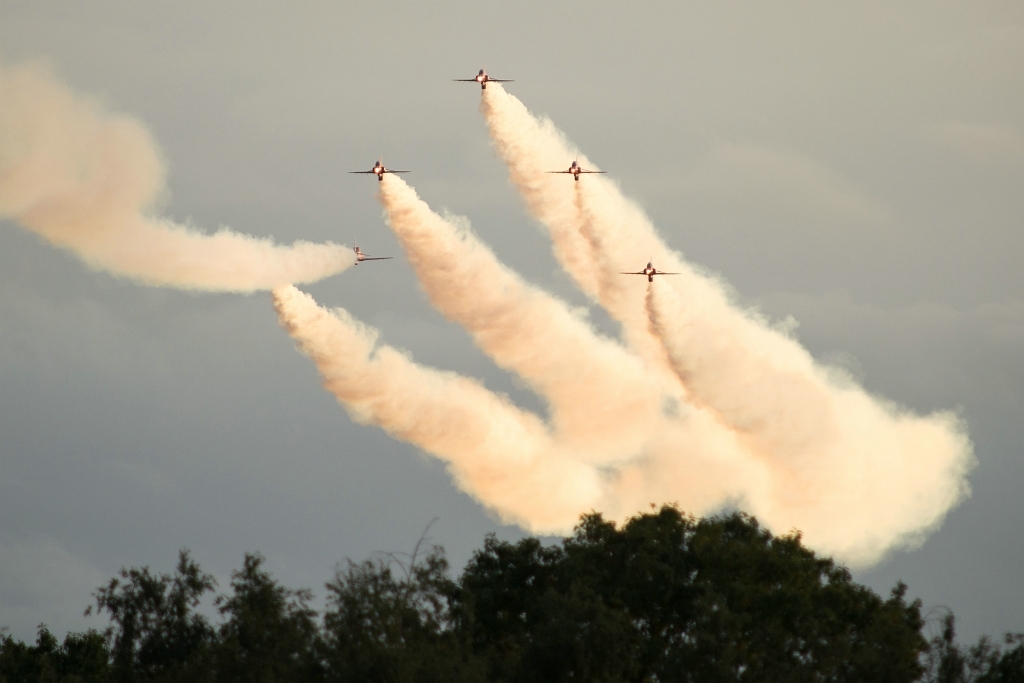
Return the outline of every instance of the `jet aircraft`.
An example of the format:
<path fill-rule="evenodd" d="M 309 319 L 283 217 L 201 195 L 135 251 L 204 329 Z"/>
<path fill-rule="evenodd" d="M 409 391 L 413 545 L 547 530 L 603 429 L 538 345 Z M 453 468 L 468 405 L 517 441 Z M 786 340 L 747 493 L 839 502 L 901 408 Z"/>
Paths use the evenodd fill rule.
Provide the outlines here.
<path fill-rule="evenodd" d="M 486 89 L 487 83 L 492 82 L 498 83 L 513 82 L 512 80 L 497 79 L 489 77 L 485 69 L 481 68 L 478 73 L 477 76 L 471 79 L 453 79 L 454 82 L 473 82 L 480 83 L 482 89 Z"/>
<path fill-rule="evenodd" d="M 654 276 L 657 275 L 670 275 L 681 274 L 676 272 L 666 272 L 657 270 L 653 265 L 650 260 L 642 271 L 634 272 L 620 272 L 620 274 L 626 274 L 647 275 L 649 282 L 653 282 Z"/>
<path fill-rule="evenodd" d="M 384 260 L 392 259 L 394 257 L 372 257 L 363 253 L 358 245 L 355 245 L 353 249 L 357 259 L 355 265 L 357 265 L 363 261 Z"/>
<path fill-rule="evenodd" d="M 401 173 L 407 173 L 410 171 L 388 169 L 382 164 L 382 156 L 375 164 L 371 170 L 367 171 L 354 171 L 349 173 L 358 174 L 376 174 L 380 182 L 382 180 L 385 173 L 392 173 L 396 174 Z"/>
<path fill-rule="evenodd" d="M 567 170 L 557 171 L 547 171 L 547 173 L 566 174 L 572 174 L 577 182 L 580 174 L 588 174 L 592 173 L 603 174 L 607 172 L 601 171 L 586 170 L 579 166 L 577 160 L 574 160 Z"/>

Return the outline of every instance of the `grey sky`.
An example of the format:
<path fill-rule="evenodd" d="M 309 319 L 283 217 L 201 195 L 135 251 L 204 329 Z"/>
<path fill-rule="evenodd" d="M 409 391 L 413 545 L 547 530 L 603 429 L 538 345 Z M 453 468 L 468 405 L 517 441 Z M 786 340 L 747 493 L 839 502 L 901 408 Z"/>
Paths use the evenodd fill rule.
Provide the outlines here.
<path fill-rule="evenodd" d="M 471 76 L 483 64 L 536 113 L 546 114 L 644 206 L 671 246 L 730 281 L 742 301 L 800 321 L 798 337 L 817 356 L 849 367 L 869 390 L 922 411 L 957 408 L 968 423 L 980 463 L 971 478 L 973 493 L 918 550 L 897 553 L 857 578 L 885 592 L 900 578 L 929 606 L 948 605 L 958 614 L 964 636 L 1024 629 L 1022 516 L 1024 473 L 1024 220 L 1024 7 L 1016 3 L 883 3 L 643 4 L 317 3 L 91 3 L 6 2 L 0 8 L 0 52 L 6 61 L 47 58 L 64 81 L 147 123 L 162 147 L 170 172 L 166 213 L 211 231 L 222 224 L 254 235 L 351 242 L 398 259 L 348 272 L 309 288 L 323 304 L 344 306 L 423 362 L 477 376 L 531 408 L 540 405 L 428 306 L 381 217 L 373 178 L 348 175 L 383 154 L 432 206 L 463 214 L 504 260 L 533 281 L 582 306 L 587 303 L 561 273 L 492 152 L 478 107 L 479 89 L 449 80 Z M 279 327 L 266 296 L 195 295 L 143 287 L 95 273 L 9 222 L 0 225 L 0 622 L 25 639 L 42 620 L 59 630 L 103 624 L 81 616 L 92 588 L 125 564 L 169 569 L 182 545 L 223 580 L 247 550 L 260 550 L 285 583 L 319 588 L 339 559 L 410 547 L 427 521 L 458 567 L 489 531 L 516 538 L 450 483 L 441 465 L 372 429 L 353 425 Z"/>

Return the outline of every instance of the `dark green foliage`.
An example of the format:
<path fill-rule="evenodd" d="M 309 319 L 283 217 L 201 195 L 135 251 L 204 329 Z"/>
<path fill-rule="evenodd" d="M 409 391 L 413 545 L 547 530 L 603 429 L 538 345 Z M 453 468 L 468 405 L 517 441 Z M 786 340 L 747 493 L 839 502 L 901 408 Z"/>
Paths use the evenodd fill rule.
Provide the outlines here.
<path fill-rule="evenodd" d="M 989 666 L 978 676 L 977 683 L 1024 683 L 1024 634 L 1005 634 L 1005 645 L 1010 646 L 1007 650 L 1001 651 L 997 648 L 993 648 L 988 660 Z"/>
<path fill-rule="evenodd" d="M 968 648 L 960 646 L 955 641 L 955 618 L 951 613 L 947 613 L 940 619 L 941 631 L 931 639 L 929 650 L 924 658 L 925 674 L 922 679 L 927 683 L 1024 683 L 1024 634 L 1006 634 L 1005 644 L 1010 647 L 1005 651 L 996 646 L 987 636 L 981 638 L 977 644 Z"/>
<path fill-rule="evenodd" d="M 106 636 L 94 630 L 81 633 L 68 633 L 63 644 L 59 646 L 57 639 L 43 626 L 39 626 L 36 646 L 31 646 L 15 641 L 9 636 L 0 637 L 0 683 L 50 683 L 106 683 L 109 679 L 109 653 Z"/>
<path fill-rule="evenodd" d="M 886 599 L 853 582 L 847 570 L 803 547 L 798 535 L 775 537 L 743 513 L 697 520 L 668 505 L 618 527 L 594 513 L 583 517 L 574 534 L 557 545 L 545 545 L 535 537 L 508 544 L 490 536 L 455 581 L 440 548 L 407 556 L 383 555 L 359 564 L 349 561 L 327 585 L 327 608 L 322 618 L 310 607 L 311 591 L 284 588 L 266 571 L 260 554 L 246 554 L 242 568 L 232 574 L 231 593 L 213 601 L 222 619 L 216 627 L 197 610 L 215 584 L 183 550 L 174 574 L 152 574 L 148 568 L 124 570 L 95 593 L 96 609 L 112 621 L 106 633 L 69 634 L 62 645 L 42 626 L 35 647 L 0 636 L 0 683 L 170 683 L 179 681 L 241 683 L 511 683 L 822 682 L 1024 683 L 1024 635 L 1007 636 L 1004 649 L 985 637 L 969 648 L 957 645 L 952 614 L 940 619 L 940 632 L 926 642 L 919 601 L 907 602 L 902 583 Z"/>
<path fill-rule="evenodd" d="M 421 560 L 415 551 L 407 565 L 396 561 L 394 556 L 356 564 L 350 561 L 327 585 L 329 608 L 324 617 L 328 680 L 343 682 L 382 682 L 421 683 L 484 680 L 475 661 L 470 658 L 458 632 L 453 630 L 448 600 L 454 585 L 448 577 L 448 564 L 440 551 L 434 549 Z"/>
<path fill-rule="evenodd" d="M 741 514 L 698 521 L 668 506 L 655 513 L 636 517 L 619 529 L 596 514 L 584 517 L 575 534 L 559 548 L 543 548 L 532 538 L 513 545 L 489 539 L 467 568 L 461 580 L 458 605 L 462 627 L 470 632 L 476 650 L 487 659 L 492 680 L 523 681 L 820 681 L 912 681 L 920 674 L 919 655 L 924 649 L 918 603 L 906 603 L 900 586 L 888 601 L 852 581 L 846 570 L 802 547 L 797 536 L 776 538 Z"/>
<path fill-rule="evenodd" d="M 187 550 L 181 550 L 175 574 L 152 575 L 148 568 L 123 570 L 95 593 L 97 612 L 106 612 L 113 623 L 112 670 L 114 683 L 133 683 L 140 681 L 159 683 L 195 683 L 210 679 L 210 653 L 214 632 L 207 619 L 195 611 L 205 593 L 212 591 L 215 584 L 213 577 L 202 573 L 198 565 L 190 558 Z"/>
<path fill-rule="evenodd" d="M 631 616 L 618 604 L 609 604 L 591 576 L 571 577 L 574 568 L 590 574 L 603 568 L 575 564 L 576 557 L 560 548 L 542 546 L 537 539 L 527 538 L 516 544 L 502 543 L 490 536 L 466 569 L 454 594 L 459 630 L 467 634 L 475 652 L 487 662 L 488 679 L 496 681 L 536 680 L 541 681 L 571 679 L 593 681 L 627 680 L 635 668 L 637 645 Z"/>
<path fill-rule="evenodd" d="M 257 554 L 246 554 L 242 569 L 232 574 L 233 595 L 218 597 L 219 612 L 228 619 L 220 626 L 215 651 L 216 680 L 234 683 L 274 683 L 292 681 L 322 681 L 323 673 L 319 658 L 320 636 L 316 612 L 307 605 L 312 596 L 309 590 L 289 590 L 276 583 L 268 572 L 262 569 L 264 558 Z"/>

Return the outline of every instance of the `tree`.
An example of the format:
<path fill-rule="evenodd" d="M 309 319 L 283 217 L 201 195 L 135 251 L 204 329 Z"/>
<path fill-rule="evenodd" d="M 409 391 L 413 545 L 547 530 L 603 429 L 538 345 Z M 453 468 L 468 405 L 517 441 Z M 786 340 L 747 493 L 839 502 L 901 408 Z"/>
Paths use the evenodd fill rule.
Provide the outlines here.
<path fill-rule="evenodd" d="M 1024 683 L 1024 634 L 1018 633 L 1007 633 L 1004 638 L 1005 644 L 1012 647 L 1004 651 L 996 650 L 995 655 L 991 658 L 988 669 L 978 677 L 978 683 Z"/>
<path fill-rule="evenodd" d="M 35 647 L 14 640 L 8 634 L 0 639 L 0 683 L 107 683 L 109 675 L 109 652 L 105 636 L 93 629 L 83 633 L 68 633 L 62 646 L 45 626 L 40 625 Z"/>
<path fill-rule="evenodd" d="M 573 536 L 557 547 L 544 547 L 534 538 L 511 544 L 489 539 L 474 557 L 459 582 L 455 610 L 474 647 L 488 662 L 490 679 L 497 681 L 821 681 L 912 681 L 921 673 L 918 657 L 927 645 L 920 635 L 920 604 L 906 602 L 900 586 L 887 601 L 852 581 L 848 571 L 802 547 L 798 534 L 776 538 L 742 513 L 698 521 L 667 505 L 654 513 L 636 516 L 620 528 L 595 513 L 584 517 Z"/>
<path fill-rule="evenodd" d="M 323 680 L 323 671 L 319 660 L 320 636 L 316 612 L 307 605 L 313 595 L 308 589 L 292 590 L 282 587 L 262 567 L 265 560 L 260 554 L 246 554 L 242 569 L 232 574 L 233 595 L 218 597 L 219 612 L 228 619 L 219 627 L 215 661 L 218 681 L 229 683 L 272 683 L 298 681 L 314 683 Z"/>
<path fill-rule="evenodd" d="M 596 513 L 583 516 L 572 536 L 552 545 L 530 537 L 511 544 L 489 535 L 456 581 L 440 548 L 418 544 L 411 555 L 380 554 L 362 563 L 347 562 L 327 585 L 328 599 L 322 622 L 310 605 L 312 592 L 282 587 L 265 568 L 262 555 L 246 554 L 242 568 L 232 574 L 231 592 L 214 600 L 222 619 L 216 628 L 196 610 L 215 584 L 183 550 L 173 574 L 153 574 L 148 568 L 124 570 L 95 592 L 95 610 L 109 614 L 112 626 L 105 632 L 69 633 L 62 644 L 42 625 L 35 645 L 25 645 L 0 632 L 0 683 L 169 683 L 181 681 L 240 683 L 484 683 L 616 683 L 699 682 L 716 683 L 818 682 L 927 683 L 1024 683 L 1024 634 L 1007 634 L 1003 648 L 986 636 L 970 647 L 957 644 L 953 614 L 928 622 L 942 627 L 926 642 L 919 601 L 908 601 L 901 583 L 885 598 L 852 581 L 849 570 L 804 548 L 798 533 L 775 537 L 744 513 L 697 519 L 667 505 L 617 526 Z"/>
<path fill-rule="evenodd" d="M 635 650 L 640 646 L 640 640 L 621 604 L 609 603 L 594 581 L 573 576 L 572 560 L 564 549 L 543 545 L 537 538 L 527 538 L 515 544 L 500 542 L 490 535 L 466 568 L 453 595 L 458 629 L 465 634 L 475 651 L 487 663 L 488 681 L 564 680 L 608 681 L 629 680 L 636 666 Z M 584 566 L 580 570 L 589 573 L 595 568 Z"/>
<path fill-rule="evenodd" d="M 926 683 L 1024 683 L 1024 634 L 1005 634 L 1005 644 L 1015 646 L 1003 651 L 987 636 L 982 636 L 976 644 L 970 647 L 959 646 L 956 641 L 955 616 L 947 611 L 939 618 L 940 630 L 930 641 L 928 650 L 924 657 L 924 673 L 922 680 Z"/>
<path fill-rule="evenodd" d="M 334 579 L 327 584 L 329 606 L 324 619 L 328 676 L 331 681 L 369 683 L 433 683 L 483 680 L 480 669 L 452 626 L 448 599 L 454 585 L 447 575 L 448 565 L 441 550 L 434 547 L 421 561 L 416 550 L 406 564 L 391 555 L 357 564 L 349 560 L 344 570 L 339 568 Z"/>
<path fill-rule="evenodd" d="M 118 683 L 152 682 L 157 683 L 197 683 L 211 678 L 210 653 L 214 632 L 207 619 L 195 611 L 205 593 L 212 591 L 216 583 L 213 577 L 202 573 L 198 565 L 191 559 L 187 550 L 181 550 L 175 574 L 153 575 L 148 568 L 123 570 L 105 586 L 98 588 L 94 594 L 97 612 L 107 612 L 112 623 L 112 679 Z"/>

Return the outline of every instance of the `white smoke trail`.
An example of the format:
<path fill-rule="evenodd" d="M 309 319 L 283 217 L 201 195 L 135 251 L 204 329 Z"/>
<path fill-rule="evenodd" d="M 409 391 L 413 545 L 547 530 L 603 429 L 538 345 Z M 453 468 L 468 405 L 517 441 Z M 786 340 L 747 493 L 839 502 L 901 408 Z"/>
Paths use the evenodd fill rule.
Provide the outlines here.
<path fill-rule="evenodd" d="M 273 302 L 282 325 L 316 365 L 324 379 L 324 384 L 356 421 L 378 425 L 396 438 L 409 442 L 447 462 L 458 484 L 504 519 L 539 532 L 561 532 L 598 499 L 600 484 L 596 470 L 575 460 L 553 442 L 542 421 L 468 378 L 419 366 L 390 346 L 375 347 L 377 332 L 355 321 L 345 310 L 325 311 L 309 296 L 290 286 L 273 290 Z"/>
<path fill-rule="evenodd" d="M 342 245 L 299 242 L 289 247 L 222 229 L 210 236 L 148 213 L 164 193 L 164 168 L 156 145 L 144 127 L 135 119 L 110 113 L 96 102 L 72 92 L 41 66 L 0 67 L 0 218 L 11 218 L 56 246 L 72 251 L 91 267 L 153 285 L 220 291 L 253 291 L 293 282 L 312 282 L 340 272 L 354 263 L 354 255 Z"/>
<path fill-rule="evenodd" d="M 660 280 L 649 285 L 646 306 L 652 329 L 662 341 L 672 365 L 695 403 L 710 409 L 732 428 L 750 452 L 769 465 L 773 480 L 771 489 L 747 495 L 752 509 L 774 528 L 800 528 L 810 542 L 828 544 L 828 538 L 843 534 L 856 542 L 843 553 L 856 559 L 877 557 L 892 545 L 915 542 L 966 494 L 965 476 L 971 464 L 971 446 L 956 415 L 945 412 L 922 418 L 872 397 L 851 380 L 819 366 L 802 347 L 746 317 L 722 315 L 713 296 L 680 298 L 676 288 Z"/>
<path fill-rule="evenodd" d="M 419 366 L 393 348 L 376 345 L 377 334 L 341 310 L 326 311 L 309 296 L 290 286 L 274 289 L 273 299 L 280 321 L 304 353 L 311 357 L 324 379 L 324 384 L 357 422 L 379 426 L 394 437 L 413 444 L 447 463 L 458 485 L 503 519 L 538 533 L 569 533 L 581 513 L 594 508 L 620 520 L 655 502 L 686 497 L 688 509 L 701 515 L 715 510 L 725 500 L 736 499 L 740 490 L 757 488 L 762 468 L 740 449 L 734 434 L 717 426 L 706 412 L 683 416 L 650 437 L 642 456 L 612 465 L 588 462 L 589 455 L 567 444 L 564 434 L 550 432 L 541 420 L 467 378 Z M 634 425 L 617 420 L 618 429 L 628 432 Z"/>
<path fill-rule="evenodd" d="M 625 348 L 597 334 L 563 302 L 527 284 L 505 266 L 473 235 L 464 219 L 439 217 L 402 179 L 385 177 L 379 192 L 389 220 L 434 307 L 472 334 L 479 347 L 501 366 L 519 375 L 532 389 L 550 403 L 553 435 L 556 442 L 577 452 L 579 459 L 601 468 L 603 487 L 600 509 L 620 520 L 655 500 L 673 499 L 684 494 L 692 511 L 705 513 L 742 494 L 740 462 L 747 473 L 759 470 L 731 431 L 724 430 L 712 414 L 686 406 L 676 381 L 666 382 Z M 745 488 L 759 486 L 752 479 Z M 565 531 L 576 519 L 567 519 Z"/>
<path fill-rule="evenodd" d="M 580 459 L 604 468 L 601 510 L 619 519 L 633 513 L 651 500 L 675 499 L 684 495 L 690 509 L 707 512 L 747 490 L 763 488 L 768 477 L 739 445 L 739 440 L 708 413 L 679 406 L 687 415 L 668 419 L 663 410 L 666 399 L 679 399 L 638 358 L 613 342 L 597 335 L 561 301 L 525 284 L 470 232 L 466 221 L 437 215 L 402 179 L 385 177 L 379 189 L 388 219 L 435 308 L 464 327 L 498 364 L 516 373 L 550 403 L 554 441 L 582 454 Z M 739 463 L 747 472 L 756 471 L 762 475 L 748 480 L 746 487 L 737 487 Z"/>
<path fill-rule="evenodd" d="M 920 418 L 873 397 L 837 373 L 818 366 L 798 343 L 733 304 L 720 283 L 699 273 L 664 244 L 643 212 L 604 177 L 584 176 L 578 183 L 544 173 L 565 166 L 575 153 L 550 121 L 536 119 L 520 101 L 495 85 L 484 92 L 481 106 L 497 149 L 532 214 L 547 227 L 562 265 L 623 327 L 625 339 L 655 368 L 665 358 L 684 388 L 689 404 L 712 413 L 722 428 L 733 433 L 750 457 L 739 480 L 737 501 L 775 530 L 801 529 L 808 544 L 856 564 L 871 564 L 890 548 L 913 543 L 938 524 L 949 509 L 967 495 L 966 475 L 973 463 L 972 448 L 961 424 L 947 412 Z M 652 257 L 658 268 L 682 273 L 649 286 L 639 278 L 617 275 L 617 270 L 635 270 Z M 581 241 L 595 251 L 590 265 L 564 255 L 579 251 Z M 681 497 L 676 499 L 687 508 L 691 501 Z"/>
<path fill-rule="evenodd" d="M 575 157 L 584 168 L 595 169 L 594 165 L 574 147 L 549 119 L 537 119 L 521 102 L 499 86 L 484 90 L 481 105 L 496 150 L 508 166 L 511 180 L 525 200 L 527 208 L 549 231 L 555 256 L 582 291 L 598 301 L 614 319 L 622 324 L 624 338 L 650 363 L 657 365 L 663 360 L 660 345 L 648 332 L 644 310 L 644 289 L 635 278 L 618 277 L 617 271 L 637 271 L 651 258 L 662 270 L 674 270 L 677 259 L 659 239 L 640 208 L 622 196 L 606 176 L 584 174 L 578 182 L 568 175 L 546 173 L 566 168 Z"/>
<path fill-rule="evenodd" d="M 478 346 L 501 367 L 516 373 L 549 403 L 553 428 L 566 443 L 586 453 L 589 461 L 606 463 L 635 457 L 654 429 L 663 429 L 661 408 L 666 392 L 679 390 L 647 373 L 639 358 L 611 340 L 600 336 L 565 303 L 527 283 L 506 267 L 470 232 L 467 221 L 438 215 L 401 179 L 386 176 L 379 189 L 391 228 L 401 242 L 420 281 L 435 308 L 452 321 L 458 322 L 472 335 Z"/>

